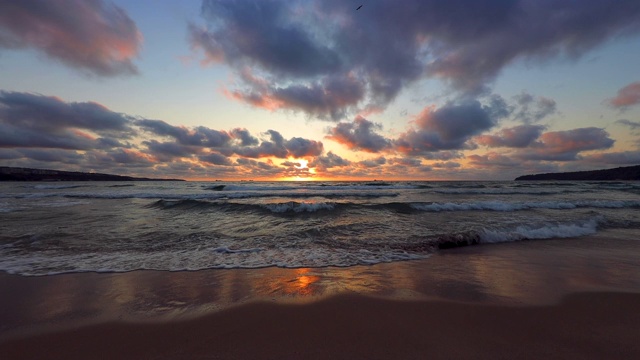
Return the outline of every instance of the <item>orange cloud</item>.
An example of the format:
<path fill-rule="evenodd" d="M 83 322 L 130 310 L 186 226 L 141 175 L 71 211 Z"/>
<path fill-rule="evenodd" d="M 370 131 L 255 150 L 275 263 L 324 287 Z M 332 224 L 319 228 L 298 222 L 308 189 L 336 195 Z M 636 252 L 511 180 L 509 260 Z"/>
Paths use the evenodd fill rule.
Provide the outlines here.
<path fill-rule="evenodd" d="M 619 90 L 616 97 L 612 98 L 608 101 L 609 105 L 615 108 L 625 108 L 633 105 L 640 104 L 640 82 L 635 82 L 626 86 Z"/>

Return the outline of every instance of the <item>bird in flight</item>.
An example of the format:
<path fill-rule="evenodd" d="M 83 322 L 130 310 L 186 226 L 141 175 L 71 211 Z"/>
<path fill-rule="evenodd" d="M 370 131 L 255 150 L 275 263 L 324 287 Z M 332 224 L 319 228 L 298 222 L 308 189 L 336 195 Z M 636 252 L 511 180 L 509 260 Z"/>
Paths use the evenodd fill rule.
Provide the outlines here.
<path fill-rule="evenodd" d="M 362 8 L 363 5 L 359 5 L 361 6 L 358 6 L 356 10 L 360 10 L 358 9 Z"/>

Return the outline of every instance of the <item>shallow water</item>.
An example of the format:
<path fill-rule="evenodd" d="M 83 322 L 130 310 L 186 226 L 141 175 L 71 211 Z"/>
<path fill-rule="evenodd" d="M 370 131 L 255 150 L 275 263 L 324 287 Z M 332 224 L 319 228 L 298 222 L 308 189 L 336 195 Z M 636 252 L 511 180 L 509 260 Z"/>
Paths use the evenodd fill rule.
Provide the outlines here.
<path fill-rule="evenodd" d="M 570 238 L 595 234 L 603 230 L 620 229 L 632 232 L 640 230 L 640 184 L 631 182 L 375 182 L 279 182 L 269 183 L 247 182 L 140 182 L 0 183 L 0 270 L 21 275 L 43 275 L 70 272 L 117 272 L 147 269 L 176 271 L 221 268 L 291 267 L 296 268 L 341 267 L 426 258 L 438 249 L 475 244 L 556 238 Z"/>

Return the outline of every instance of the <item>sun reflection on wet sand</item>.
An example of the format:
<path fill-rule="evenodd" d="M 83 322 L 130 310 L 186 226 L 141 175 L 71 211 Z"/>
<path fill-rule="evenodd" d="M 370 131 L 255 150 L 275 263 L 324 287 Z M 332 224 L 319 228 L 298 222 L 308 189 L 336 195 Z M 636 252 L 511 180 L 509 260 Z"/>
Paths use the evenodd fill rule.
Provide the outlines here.
<path fill-rule="evenodd" d="M 266 296 L 279 295 L 311 296 L 318 295 L 321 291 L 317 284 L 322 277 L 314 274 L 310 268 L 300 268 L 287 271 L 280 271 L 274 276 L 268 276 L 262 281 L 255 281 L 253 284 L 253 294 Z"/>
<path fill-rule="evenodd" d="M 0 288 L 9 289 L 12 296 L 0 296 L 0 336 L 6 331 L 74 321 L 141 320 L 157 320 L 196 316 L 251 301 L 309 302 L 340 294 L 353 294 L 400 299 L 440 299 L 468 302 L 518 305 L 552 303 L 571 292 L 604 290 L 635 291 L 640 290 L 640 241 L 621 238 L 614 241 L 593 237 L 586 238 L 471 247 L 438 253 L 424 260 L 342 268 L 309 268 L 287 269 L 280 268 L 213 270 L 190 272 L 137 271 L 118 274 L 74 274 L 40 277 L 25 277 L 0 274 Z"/>

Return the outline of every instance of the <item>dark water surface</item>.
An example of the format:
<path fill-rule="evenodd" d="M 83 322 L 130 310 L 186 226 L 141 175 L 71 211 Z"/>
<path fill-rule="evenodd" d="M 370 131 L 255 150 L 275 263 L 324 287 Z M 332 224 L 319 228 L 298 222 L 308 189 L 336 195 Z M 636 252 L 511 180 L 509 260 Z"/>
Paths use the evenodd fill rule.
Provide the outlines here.
<path fill-rule="evenodd" d="M 20 275 L 46 275 L 71 272 L 120 272 L 145 269 L 177 271 L 222 268 L 288 267 L 293 268 L 345 267 L 425 258 L 439 249 L 474 244 L 562 238 L 577 238 L 606 231 L 622 231 L 631 239 L 640 234 L 640 182 L 371 182 L 276 182 L 270 183 L 248 182 L 130 182 L 0 183 L 0 270 Z"/>

